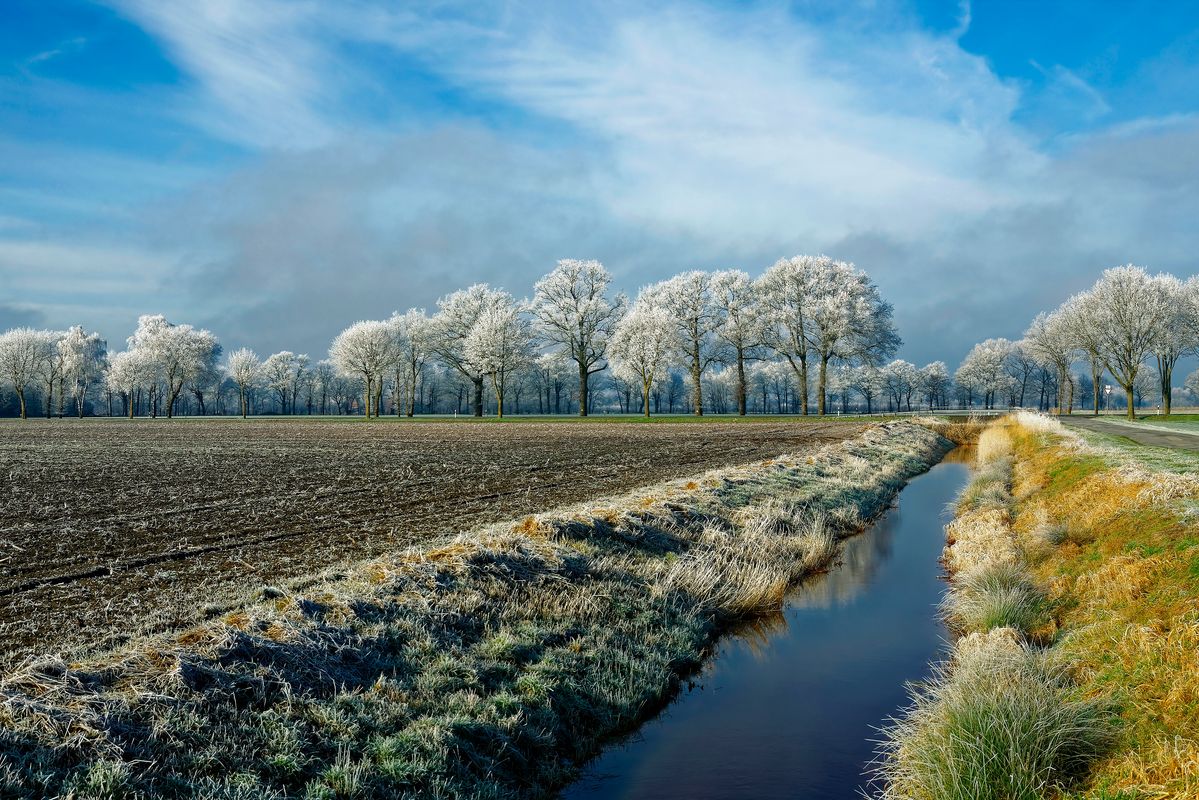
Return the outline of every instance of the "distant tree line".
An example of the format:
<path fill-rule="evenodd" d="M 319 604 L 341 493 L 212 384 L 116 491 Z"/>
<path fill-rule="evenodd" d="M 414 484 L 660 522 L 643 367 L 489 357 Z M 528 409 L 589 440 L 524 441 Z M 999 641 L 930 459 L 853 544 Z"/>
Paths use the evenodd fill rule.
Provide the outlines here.
<path fill-rule="evenodd" d="M 997 402 L 1014 406 L 1033 406 L 1069 413 L 1077 406 L 1097 414 L 1105 406 L 1123 405 L 1131 418 L 1136 408 L 1150 401 L 1160 402 L 1164 413 L 1169 415 L 1176 392 L 1199 400 L 1199 370 L 1187 377 L 1179 391 L 1174 388 L 1174 371 L 1180 360 L 1199 352 L 1199 276 L 1183 281 L 1170 274 L 1151 275 L 1139 266 L 1129 265 L 1107 270 L 1091 288 L 1071 297 L 1052 312 L 1038 314 L 1019 342 L 991 338 L 974 346 L 954 375 L 956 387 L 970 401 L 993 407 Z"/>
<path fill-rule="evenodd" d="M 611 276 L 598 261 L 564 260 L 534 285 L 531 299 L 518 300 L 504 290 L 479 283 L 440 298 L 432 315 L 421 308 L 352 324 L 335 337 L 324 360 L 285 350 L 262 358 L 245 347 L 225 355 L 213 333 L 155 315 L 142 316 L 123 351 L 111 354 L 104 339 L 77 326 L 65 332 L 18 328 L 0 336 L 0 414 L 147 416 L 257 414 L 523 414 L 660 413 L 817 414 L 1032 405 L 1070 409 L 1084 392 L 1092 409 L 1113 401 L 1101 388 L 1103 376 L 1110 373 L 1134 400 L 1147 396 L 1146 378 L 1152 371 L 1169 405 L 1172 371 L 1178 360 L 1196 349 L 1199 312 L 1198 285 L 1128 267 L 1109 270 L 1094 288 L 1035 320 L 1022 340 L 989 339 L 975 346 L 953 375 L 940 360 L 922 367 L 892 357 L 900 344 L 889 305 L 863 270 L 823 255 L 781 259 L 756 279 L 741 270 L 690 271 L 642 288 L 634 300 L 610 290 Z M 1185 384 L 1199 395 L 1199 372 Z M 1071 368 L 1082 360 L 1088 373 L 1074 376 Z"/>

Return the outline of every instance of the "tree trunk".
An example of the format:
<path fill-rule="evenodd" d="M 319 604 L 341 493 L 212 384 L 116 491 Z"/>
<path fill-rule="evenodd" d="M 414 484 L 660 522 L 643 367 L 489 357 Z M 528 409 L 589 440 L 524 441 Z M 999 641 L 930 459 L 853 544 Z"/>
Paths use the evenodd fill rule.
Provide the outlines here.
<path fill-rule="evenodd" d="M 808 384 L 807 358 L 806 353 L 800 356 L 800 362 L 799 385 L 798 389 L 801 394 L 801 414 L 805 416 L 809 415 Z"/>
<path fill-rule="evenodd" d="M 493 373 L 493 389 L 496 395 L 497 407 L 497 418 L 503 418 L 504 411 L 503 406 L 503 394 L 500 383 L 496 373 Z"/>
<path fill-rule="evenodd" d="M 474 402 L 473 416 L 482 418 L 483 414 L 483 383 L 484 377 L 481 375 L 476 377 L 472 378 L 474 386 Z"/>
<path fill-rule="evenodd" d="M 691 354 L 691 376 L 693 384 L 693 414 L 696 416 L 703 416 L 702 386 L 701 381 L 702 375 L 700 359 L 699 347 L 697 342 L 694 347 Z"/>
<path fill-rule="evenodd" d="M 1093 384 L 1093 402 L 1094 408 L 1093 413 L 1094 417 L 1099 415 L 1101 389 L 1100 382 L 1101 373 L 1097 372 L 1096 366 L 1093 362 L 1091 371 Z"/>
<path fill-rule="evenodd" d="M 27 419 L 27 413 L 24 389 L 24 387 L 18 387 L 15 389 L 19 399 L 20 411 L 20 419 Z"/>
<path fill-rule="evenodd" d="M 365 378 L 364 389 L 365 387 L 364 396 L 365 404 L 364 408 L 366 419 L 369 420 L 371 415 L 371 405 L 373 394 L 373 382 L 368 374 Z"/>
<path fill-rule="evenodd" d="M 589 372 L 584 362 L 580 360 L 578 363 L 579 367 L 579 417 L 585 417 L 588 415 Z"/>
<path fill-rule="evenodd" d="M 1135 398 L 1134 389 L 1135 379 L 1127 384 L 1121 383 L 1122 388 L 1126 391 L 1126 407 L 1127 409 L 1126 416 L 1128 420 L 1135 420 Z"/>
<path fill-rule="evenodd" d="M 821 417 L 826 415 L 826 388 L 828 356 L 822 356 L 820 362 L 818 378 L 818 413 Z"/>
<path fill-rule="evenodd" d="M 1172 375 L 1173 365 L 1167 361 L 1159 359 L 1160 390 L 1162 395 L 1162 406 L 1164 415 L 1168 417 L 1171 413 Z"/>
<path fill-rule="evenodd" d="M 737 388 L 738 416 L 744 416 L 747 414 L 747 391 L 744 361 L 743 348 L 737 347 Z"/>

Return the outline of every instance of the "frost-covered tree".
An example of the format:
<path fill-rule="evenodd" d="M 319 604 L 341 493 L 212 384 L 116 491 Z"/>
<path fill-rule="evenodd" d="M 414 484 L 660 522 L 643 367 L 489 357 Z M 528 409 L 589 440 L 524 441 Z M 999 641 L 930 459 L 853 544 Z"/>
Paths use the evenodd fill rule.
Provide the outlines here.
<path fill-rule="evenodd" d="M 141 351 L 155 366 L 165 386 L 167 402 L 166 406 L 168 419 L 173 416 L 175 404 L 185 384 L 195 379 L 198 374 L 214 365 L 219 357 L 221 349 L 216 337 L 209 331 L 195 328 L 187 324 L 172 324 L 162 315 L 144 315 L 139 318 L 137 329 L 128 340 L 128 349 Z"/>
<path fill-rule="evenodd" d="M 570 387 L 574 385 L 577 377 L 576 365 L 559 350 L 540 354 L 535 361 L 533 369 L 539 385 L 539 394 L 544 394 L 544 402 L 541 406 L 545 413 L 562 413 L 564 404 L 568 412 L 571 394 Z"/>
<path fill-rule="evenodd" d="M 292 370 L 290 384 L 290 407 L 292 415 L 296 413 L 297 401 L 309 381 L 309 376 L 311 360 L 308 354 L 302 353 L 295 356 L 292 365 Z"/>
<path fill-rule="evenodd" d="M 319 411 L 322 415 L 327 413 L 328 403 L 333 395 L 333 384 L 338 378 L 337 371 L 331 361 L 325 359 L 318 362 L 315 366 L 312 373 L 314 393 Z"/>
<path fill-rule="evenodd" d="M 872 414 L 874 410 L 874 400 L 884 391 L 884 382 L 881 370 L 872 364 L 866 363 L 855 367 L 852 373 L 850 386 L 862 396 L 866 406 L 866 414 Z"/>
<path fill-rule="evenodd" d="M 62 363 L 65 381 L 71 385 L 77 417 L 84 417 L 86 399 L 93 386 L 102 380 L 107 361 L 107 345 L 97 332 L 87 333 L 82 326 L 72 326 L 57 344 Z"/>
<path fill-rule="evenodd" d="M 230 354 L 226 367 L 227 374 L 237 384 L 239 395 L 241 417 L 246 418 L 248 414 L 248 394 L 257 384 L 263 380 L 263 372 L 262 363 L 258 356 L 249 348 L 242 348 Z"/>
<path fill-rule="evenodd" d="M 486 311 L 511 306 L 513 302 L 511 295 L 501 290 L 495 290 L 484 284 L 476 284 L 466 289 L 457 291 L 439 300 L 437 313 L 432 319 L 431 343 L 436 354 L 446 365 L 455 370 L 471 383 L 473 390 L 473 412 L 475 416 L 483 416 L 483 388 L 487 372 L 482 366 L 472 361 L 466 350 L 466 344 L 475 325 Z"/>
<path fill-rule="evenodd" d="M 853 365 L 849 363 L 840 363 L 829 372 L 827 390 L 830 401 L 837 400 L 840 407 L 840 413 L 849 414 L 849 406 L 853 389 Z"/>
<path fill-rule="evenodd" d="M 559 261 L 555 269 L 536 283 L 531 307 L 539 335 L 577 366 L 579 416 L 588 415 L 588 393 L 590 376 L 607 369 L 606 352 L 609 340 L 627 305 L 624 295 L 609 296 L 610 275 L 599 261 L 566 259 Z"/>
<path fill-rule="evenodd" d="M 0 372 L 7 381 L 12 384 L 19 401 L 21 419 L 27 418 L 27 410 L 25 394 L 28 388 L 42 373 L 45 362 L 55 354 L 53 349 L 56 338 L 50 332 L 24 327 L 7 331 L 0 335 Z"/>
<path fill-rule="evenodd" d="M 643 412 L 646 417 L 650 416 L 651 389 L 667 373 L 673 353 L 677 346 L 677 324 L 668 310 L 656 302 L 650 302 L 642 298 L 637 301 L 616 327 L 610 342 L 610 354 L 615 375 L 620 379 L 640 386 L 642 391 Z"/>
<path fill-rule="evenodd" d="M 262 380 L 265 386 L 273 392 L 279 403 L 280 414 L 288 414 L 288 402 L 291 395 L 294 373 L 298 366 L 296 355 L 291 351 L 284 350 L 269 356 L 262 362 L 261 369 Z"/>
<path fill-rule="evenodd" d="M 387 372 L 392 369 L 399 356 L 399 349 L 393 326 L 383 321 L 359 321 L 342 331 L 334 340 L 329 351 L 329 359 L 341 374 L 360 379 L 364 393 L 364 413 L 367 418 L 379 416 L 375 390 Z"/>
<path fill-rule="evenodd" d="M 892 324 L 892 307 L 881 299 L 877 289 L 865 273 L 849 263 L 822 258 L 813 265 L 813 298 L 810 304 L 810 322 L 805 329 L 809 345 L 819 365 L 817 393 L 818 414 L 825 415 L 829 364 L 835 360 L 845 361 L 856 358 L 873 364 L 893 355 L 900 342 Z"/>
<path fill-rule="evenodd" d="M 157 383 L 157 368 L 148 352 L 144 350 L 131 349 L 114 355 L 110 360 L 105 375 L 105 384 L 108 390 L 125 398 L 127 416 L 132 419 L 135 415 L 137 406 L 136 398 L 140 389 L 149 389 Z"/>
<path fill-rule="evenodd" d="M 687 368 L 691 386 L 693 413 L 699 417 L 703 414 L 702 379 L 704 372 L 722 356 L 716 334 L 723 320 L 713 296 L 710 274 L 700 271 L 689 271 L 648 287 L 642 291 L 638 301 L 666 309 L 675 326 L 675 343 L 681 363 Z"/>
<path fill-rule="evenodd" d="M 1029 350 L 1026 342 L 1021 340 L 1013 342 L 1006 364 L 1006 370 L 1011 380 L 1011 396 L 1009 405 L 1023 407 L 1029 386 L 1040 366 Z"/>
<path fill-rule="evenodd" d="M 59 398 L 59 413 L 61 417 L 65 401 L 63 397 L 66 369 L 65 354 L 59 349 L 59 344 L 65 336 L 65 331 L 38 331 L 44 355 L 40 362 L 39 374 L 45 387 L 45 417 L 50 418 L 53 413 L 55 396 Z"/>
<path fill-rule="evenodd" d="M 715 333 L 723 343 L 729 359 L 736 371 L 736 394 L 738 415 L 746 415 L 747 392 L 746 362 L 757 355 L 757 351 L 764 343 L 764 328 L 762 311 L 755 283 L 746 272 L 739 270 L 726 270 L 713 273 L 711 280 L 712 301 L 722 320 Z"/>
<path fill-rule="evenodd" d="M 919 370 L 912 364 L 900 358 L 891 362 L 881 369 L 882 383 L 896 411 L 902 410 L 905 403 L 908 411 L 912 411 L 911 402 L 912 395 L 918 390 Z"/>
<path fill-rule="evenodd" d="M 930 410 L 944 405 L 949 392 L 951 381 L 945 363 L 941 361 L 934 361 L 919 370 L 918 384 L 921 392 L 928 402 Z"/>
<path fill-rule="evenodd" d="M 414 416 L 418 381 L 434 351 L 434 326 L 424 309 L 411 309 L 403 314 L 394 314 L 390 322 L 396 327 L 401 349 L 401 354 L 397 366 L 397 387 L 402 381 L 405 389 L 404 398 L 404 413 L 409 417 Z M 401 412 L 397 403 L 397 415 Z"/>
<path fill-rule="evenodd" d="M 1079 346 L 1074 327 L 1068 314 L 1060 309 L 1051 314 L 1040 313 L 1033 321 L 1024 334 L 1023 341 L 1027 350 L 1038 362 L 1055 376 L 1055 403 L 1058 415 L 1062 413 L 1063 409 L 1072 410 L 1073 398 L 1073 381 L 1069 380 L 1070 368 L 1076 357 Z"/>
<path fill-rule="evenodd" d="M 1135 385 L 1144 363 L 1153 352 L 1170 318 L 1169 299 L 1160 282 L 1148 275 L 1143 268 L 1131 264 L 1107 270 L 1085 297 L 1092 335 L 1096 337 L 1097 350 L 1107 370 L 1130 398 L 1135 396 Z M 1135 411 L 1130 401 L 1127 413 L 1130 419 L 1134 417 Z"/>
<path fill-rule="evenodd" d="M 831 260 L 825 256 L 798 256 L 777 261 L 758 279 L 757 288 L 765 314 L 766 325 L 764 329 L 766 343 L 783 357 L 795 373 L 801 402 L 801 412 L 805 415 L 809 414 L 808 393 L 808 373 L 809 337 L 811 333 L 813 308 L 824 288 L 821 278 Z"/>
<path fill-rule="evenodd" d="M 1163 405 L 1163 412 L 1167 415 L 1171 414 L 1174 369 L 1181 358 L 1194 354 L 1199 346 L 1199 277 L 1193 277 L 1185 283 L 1171 275 L 1163 274 L 1153 278 L 1163 296 L 1165 304 L 1164 318 L 1160 324 L 1153 348 Z"/>
<path fill-rule="evenodd" d="M 1184 387 L 1191 396 L 1193 402 L 1199 403 L 1199 368 L 1188 375 L 1184 382 Z"/>
<path fill-rule="evenodd" d="M 969 383 L 983 398 L 985 409 L 993 408 L 997 397 L 1011 388 L 1012 379 L 1007 370 L 1014 344 L 1005 338 L 992 338 L 976 344 L 966 356 L 959 370 L 961 380 Z"/>
<path fill-rule="evenodd" d="M 492 386 L 496 399 L 498 417 L 504 417 L 504 399 L 509 377 L 516 371 L 529 365 L 534 358 L 533 330 L 529 321 L 513 303 L 486 308 L 476 321 L 466 340 L 464 349 L 466 359 L 491 378 Z"/>

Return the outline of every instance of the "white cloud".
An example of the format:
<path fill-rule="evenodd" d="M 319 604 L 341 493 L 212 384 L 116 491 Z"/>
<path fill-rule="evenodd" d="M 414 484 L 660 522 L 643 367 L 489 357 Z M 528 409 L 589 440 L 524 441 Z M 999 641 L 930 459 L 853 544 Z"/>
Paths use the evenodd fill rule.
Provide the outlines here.
<path fill-rule="evenodd" d="M 894 301 L 914 359 L 954 358 L 946 343 L 1019 333 L 1032 313 L 1070 293 L 1111 262 L 1134 260 L 1170 266 L 1192 245 L 1198 165 L 1180 164 L 1179 153 L 1198 152 L 1194 120 L 1137 123 L 1086 138 L 1058 139 L 1052 152 L 1012 119 L 1025 98 L 957 42 L 971 22 L 968 3 L 949 33 L 924 32 L 886 4 L 848 8 L 816 24 L 802 20 L 781 4 L 743 5 L 728 11 L 690 4 L 369 5 L 361 3 L 218 2 L 182 5 L 139 0 L 116 0 L 118 7 L 158 38 L 190 79 L 168 106 L 214 135 L 261 151 L 232 174 L 216 174 L 198 189 L 192 176 L 179 176 L 177 199 L 153 204 L 131 241 L 127 264 L 105 252 L 96 253 L 117 277 L 167 256 L 151 290 L 140 284 L 111 300 L 122 305 L 167 303 L 239 344 L 320 352 L 333 332 L 350 319 L 433 302 L 440 293 L 476 280 L 490 280 L 522 295 L 559 256 L 603 257 L 628 289 L 682 268 L 738 265 L 756 271 L 784 253 L 823 250 L 860 260 Z M 457 87 L 468 120 L 475 104 L 512 111 L 514 119 L 495 124 L 423 118 L 389 130 L 361 105 L 363 94 L 380 98 L 397 75 L 376 74 L 359 55 L 365 47 L 399 53 Z M 1075 74 L 1051 71 L 1082 113 L 1102 113 L 1105 100 Z"/>

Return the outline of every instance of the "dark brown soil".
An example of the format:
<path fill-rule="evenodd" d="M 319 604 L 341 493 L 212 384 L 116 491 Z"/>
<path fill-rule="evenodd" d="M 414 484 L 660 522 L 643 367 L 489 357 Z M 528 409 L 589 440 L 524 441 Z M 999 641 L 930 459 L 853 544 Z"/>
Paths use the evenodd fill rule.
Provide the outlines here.
<path fill-rule="evenodd" d="M 600 422 L 422 423 L 295 419 L 291 420 L 29 420 L 0 424 L 0 668 L 33 656 L 108 648 L 131 635 L 189 624 L 267 586 L 287 583 L 348 559 L 367 558 L 426 538 L 727 465 L 800 451 L 852 436 L 864 427 L 859 423 L 799 422 L 619 424 Z"/>

